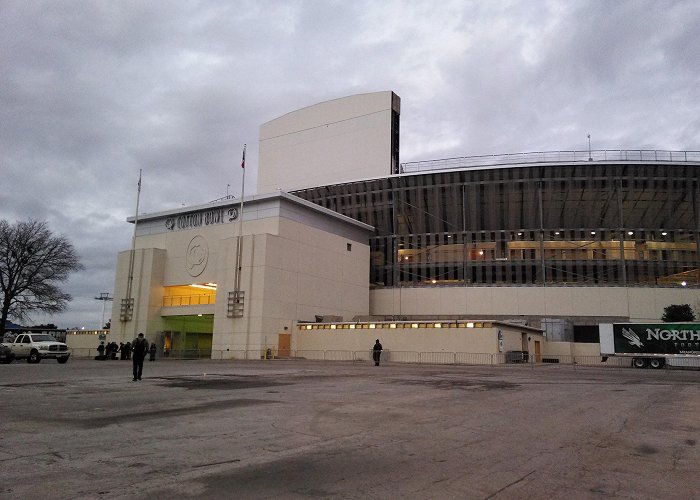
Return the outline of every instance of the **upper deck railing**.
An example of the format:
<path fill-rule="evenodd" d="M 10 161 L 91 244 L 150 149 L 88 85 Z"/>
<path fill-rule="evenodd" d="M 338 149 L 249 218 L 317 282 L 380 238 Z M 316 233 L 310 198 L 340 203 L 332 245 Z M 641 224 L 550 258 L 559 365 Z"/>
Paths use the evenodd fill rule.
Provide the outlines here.
<path fill-rule="evenodd" d="M 435 170 L 505 165 L 539 163 L 586 162 L 632 161 L 639 162 L 700 162 L 700 151 L 637 150 L 593 150 L 589 151 L 562 151 L 534 152 L 460 157 L 432 160 L 401 163 L 401 173 L 408 173 Z"/>

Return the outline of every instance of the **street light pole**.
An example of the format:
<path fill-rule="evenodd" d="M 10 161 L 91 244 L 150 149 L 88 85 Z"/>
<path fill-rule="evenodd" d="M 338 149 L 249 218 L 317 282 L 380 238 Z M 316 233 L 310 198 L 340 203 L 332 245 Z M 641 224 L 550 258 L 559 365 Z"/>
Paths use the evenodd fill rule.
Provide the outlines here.
<path fill-rule="evenodd" d="M 111 297 L 109 297 L 109 292 L 103 292 L 97 297 L 94 299 L 99 300 L 103 302 L 102 315 L 102 322 L 100 326 L 100 330 L 101 329 L 105 326 L 104 320 L 105 312 L 106 301 L 111 301 L 114 299 Z"/>

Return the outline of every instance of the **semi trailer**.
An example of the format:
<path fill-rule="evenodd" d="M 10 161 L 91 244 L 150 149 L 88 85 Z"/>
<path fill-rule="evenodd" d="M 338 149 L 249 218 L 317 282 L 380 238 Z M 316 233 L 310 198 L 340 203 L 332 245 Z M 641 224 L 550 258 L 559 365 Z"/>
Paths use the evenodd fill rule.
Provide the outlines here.
<path fill-rule="evenodd" d="M 629 358 L 632 366 L 638 368 L 661 368 L 665 367 L 694 368 L 700 369 L 700 323 L 614 323 L 614 324 L 599 324 L 601 358 L 604 362 L 611 356 Z"/>

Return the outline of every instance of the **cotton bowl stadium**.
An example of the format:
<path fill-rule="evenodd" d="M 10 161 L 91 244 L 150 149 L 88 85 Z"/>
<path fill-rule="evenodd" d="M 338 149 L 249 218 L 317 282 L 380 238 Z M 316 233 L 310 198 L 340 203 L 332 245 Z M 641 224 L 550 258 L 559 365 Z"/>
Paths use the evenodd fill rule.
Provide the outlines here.
<path fill-rule="evenodd" d="M 131 340 L 141 331 L 164 352 L 196 351 L 200 357 L 231 358 L 309 351 L 367 351 L 378 336 L 392 351 L 434 351 L 500 354 L 509 350 L 547 353 L 556 349 L 573 354 L 572 344 L 589 344 L 587 354 L 598 353 L 599 323 L 658 322 L 668 305 L 686 304 L 700 308 L 698 236 L 699 228 L 700 151 L 636 150 L 559 151 L 461 157 L 403 163 L 399 159 L 400 98 L 390 90 L 339 98 L 289 112 L 260 126 L 256 194 L 130 217 L 134 230 L 134 247 L 118 254 L 110 337 L 117 342 Z M 466 334 L 459 325 L 482 325 L 487 335 Z"/>

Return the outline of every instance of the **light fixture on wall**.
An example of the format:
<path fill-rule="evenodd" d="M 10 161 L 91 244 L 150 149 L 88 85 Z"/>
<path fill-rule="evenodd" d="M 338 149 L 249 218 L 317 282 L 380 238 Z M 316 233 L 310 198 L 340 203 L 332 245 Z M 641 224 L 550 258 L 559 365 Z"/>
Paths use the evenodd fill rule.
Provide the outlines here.
<path fill-rule="evenodd" d="M 204 289 L 213 290 L 217 290 L 217 284 L 213 283 L 206 283 L 204 284 L 190 284 L 189 286 L 191 287 Z"/>

